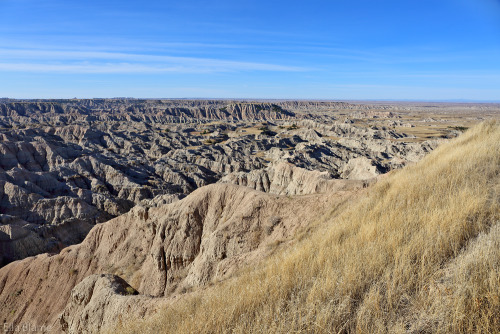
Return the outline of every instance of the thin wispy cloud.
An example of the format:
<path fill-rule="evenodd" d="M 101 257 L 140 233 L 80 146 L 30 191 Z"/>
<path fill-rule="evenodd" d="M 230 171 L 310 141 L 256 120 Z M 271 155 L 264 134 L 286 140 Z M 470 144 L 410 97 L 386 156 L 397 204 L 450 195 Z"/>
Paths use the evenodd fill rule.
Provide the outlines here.
<path fill-rule="evenodd" d="M 203 73 L 260 71 L 273 72 L 303 72 L 314 71 L 322 66 L 314 67 L 294 66 L 272 63 L 239 61 L 213 58 L 174 56 L 162 54 L 135 53 L 122 50 L 112 51 L 100 49 L 66 49 L 18 48 L 5 48 L 0 48 L 0 71 L 35 73 L 43 72 L 66 73 L 91 73 L 95 74 L 126 73 L 134 74 L 173 73 Z M 323 56 L 342 59 L 355 63 L 361 62 L 365 64 L 402 62 L 405 57 L 388 55 L 335 48 L 330 48 L 322 51 Z M 317 49 L 303 52 L 318 56 Z M 229 45 L 213 45 L 212 47 L 227 48 Z M 428 61 L 421 58 L 412 61 Z M 290 53 L 296 53 L 292 51 L 280 51 Z M 347 69 L 345 63 L 342 68 Z"/>
<path fill-rule="evenodd" d="M 350 62 L 357 65 L 364 64 L 384 65 L 405 64 L 444 64 L 452 62 L 469 61 L 482 57 L 487 58 L 492 56 L 492 50 L 451 50 L 441 46 L 431 45 L 422 45 L 410 47 L 403 49 L 395 47 L 351 48 L 336 47 L 326 43 L 306 43 L 240 44 L 218 43 L 174 42 L 152 42 L 136 40 L 124 40 L 120 42 L 97 38 L 92 39 L 79 36 L 72 36 L 73 45 L 64 45 L 59 42 L 39 44 L 29 43 L 0 38 L 0 44 L 8 47 L 0 47 L 0 61 L 10 60 L 15 61 L 28 59 L 33 60 L 90 61 L 113 60 L 125 62 L 154 63 L 164 63 L 178 65 L 190 64 L 195 69 L 199 70 L 198 65 L 202 64 L 205 72 L 209 66 L 220 72 L 222 66 L 232 71 L 238 68 L 271 71 L 306 71 L 319 68 L 318 63 Z M 288 65 L 253 61 L 229 60 L 234 54 L 243 55 L 246 54 L 264 54 L 271 58 L 279 58 L 284 59 L 299 58 L 312 59 L 316 66 L 292 66 Z M 198 57 L 198 53 L 205 56 Z M 224 59 L 218 59 L 221 55 Z"/>
<path fill-rule="evenodd" d="M 55 64 L 33 63 L 0 63 L 0 71 L 27 72 L 42 72 L 65 73 L 101 73 L 105 74 L 116 73 L 155 73 L 178 72 L 198 72 L 203 71 L 200 69 L 195 70 L 190 68 L 176 67 L 160 67 L 126 63 L 114 63 L 94 64 L 90 63 L 70 64 Z"/>
<path fill-rule="evenodd" d="M 238 61 L 218 59 L 159 55 L 128 53 L 119 52 L 52 50 L 16 49 L 0 48 L 0 70 L 5 71 L 40 72 L 96 73 L 149 73 L 162 72 L 198 73 L 221 72 L 256 71 L 299 72 L 312 70 L 310 68 L 266 63 Z"/>

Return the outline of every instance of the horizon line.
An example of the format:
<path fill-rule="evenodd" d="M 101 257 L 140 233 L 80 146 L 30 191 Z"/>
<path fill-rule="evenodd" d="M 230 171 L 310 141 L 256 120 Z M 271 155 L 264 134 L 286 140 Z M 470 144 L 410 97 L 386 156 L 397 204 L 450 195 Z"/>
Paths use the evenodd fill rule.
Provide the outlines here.
<path fill-rule="evenodd" d="M 327 102 L 398 102 L 431 103 L 456 103 L 460 104 L 477 103 L 495 104 L 500 103 L 500 100 L 487 100 L 465 99 L 384 99 L 386 98 L 378 99 L 355 99 L 315 98 L 249 98 L 227 97 L 118 97 L 90 97 L 56 98 L 21 98 L 1 97 L 0 101 L 8 100 L 21 101 L 40 100 L 47 101 L 70 100 L 188 100 L 211 101 L 304 101 Z"/>

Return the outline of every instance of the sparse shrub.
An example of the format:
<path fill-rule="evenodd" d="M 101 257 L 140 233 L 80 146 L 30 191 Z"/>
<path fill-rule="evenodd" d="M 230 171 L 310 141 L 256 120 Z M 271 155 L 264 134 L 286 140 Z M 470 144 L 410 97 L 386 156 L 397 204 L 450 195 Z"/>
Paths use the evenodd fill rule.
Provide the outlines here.
<path fill-rule="evenodd" d="M 448 128 L 463 132 L 469 129 L 468 127 L 462 126 L 452 126 Z"/>
<path fill-rule="evenodd" d="M 17 291 L 11 293 L 10 296 L 13 297 L 18 297 L 22 294 L 23 290 L 24 289 L 20 289 L 16 290 Z"/>
<path fill-rule="evenodd" d="M 211 145 L 216 143 L 215 141 L 211 139 L 208 139 L 203 142 L 205 145 Z"/>
<path fill-rule="evenodd" d="M 276 216 L 273 216 L 269 217 L 267 226 L 265 228 L 266 233 L 269 235 L 272 233 L 276 225 L 278 225 L 281 221 L 281 217 Z"/>
<path fill-rule="evenodd" d="M 106 186 L 102 184 L 99 184 L 95 186 L 94 191 L 98 193 L 108 192 L 108 190 Z"/>
<path fill-rule="evenodd" d="M 131 286 L 127 286 L 125 289 L 127 295 L 137 295 L 138 293 L 139 292 L 132 287 Z"/>
<path fill-rule="evenodd" d="M 272 131 L 267 127 L 269 126 L 261 126 L 263 127 L 259 127 L 258 130 L 260 130 L 262 135 L 271 136 L 277 135 L 276 134 L 276 133 Z"/>

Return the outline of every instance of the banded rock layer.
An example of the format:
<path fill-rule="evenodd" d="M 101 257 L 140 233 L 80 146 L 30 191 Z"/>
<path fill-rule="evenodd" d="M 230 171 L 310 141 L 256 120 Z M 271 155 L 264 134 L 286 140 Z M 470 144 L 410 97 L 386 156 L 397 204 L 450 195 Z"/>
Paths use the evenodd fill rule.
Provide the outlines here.
<path fill-rule="evenodd" d="M 59 318 L 60 313 L 66 308 L 84 307 L 83 300 L 72 295 L 73 288 L 88 276 L 96 274 L 110 274 L 119 276 L 143 295 L 167 297 L 185 290 L 205 285 L 214 280 L 223 279 L 243 265 L 261 258 L 273 248 L 268 245 L 277 242 L 284 242 L 299 229 L 315 221 L 319 213 L 344 201 L 346 197 L 363 187 L 362 181 L 352 183 L 342 191 L 327 194 L 303 196 L 292 198 L 263 193 L 249 188 L 228 184 L 216 184 L 200 188 L 182 200 L 156 208 L 135 207 L 128 213 L 93 228 L 81 244 L 68 247 L 57 254 L 43 254 L 12 263 L 0 269 L 0 318 L 7 323 L 30 323 L 37 326 L 46 325 L 76 328 L 69 325 L 82 313 L 66 312 Z M 87 303 L 93 298 L 90 292 Z"/>

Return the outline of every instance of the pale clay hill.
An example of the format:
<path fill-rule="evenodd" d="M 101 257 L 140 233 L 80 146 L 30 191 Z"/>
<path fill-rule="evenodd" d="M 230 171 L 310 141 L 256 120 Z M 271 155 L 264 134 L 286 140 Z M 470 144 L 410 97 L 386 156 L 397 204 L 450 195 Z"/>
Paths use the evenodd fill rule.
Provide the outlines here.
<path fill-rule="evenodd" d="M 241 266 L 265 257 L 266 252 L 272 249 L 269 245 L 276 242 L 284 242 L 298 230 L 317 219 L 319 214 L 340 203 L 353 192 L 363 188 L 363 181 L 352 181 L 341 185 L 340 189 L 332 193 L 292 198 L 267 194 L 244 187 L 227 184 L 217 184 L 200 188 L 183 200 L 156 208 L 136 207 L 126 214 L 93 228 L 81 244 L 65 248 L 57 255 L 43 254 L 10 264 L 0 270 L 0 298 L 3 302 L 1 316 L 9 322 L 43 324 L 72 333 L 97 332 L 102 326 L 115 323 L 117 316 L 127 317 L 122 307 L 111 308 L 103 307 L 114 294 L 93 290 L 101 287 L 112 287 L 121 281 L 112 276 L 90 276 L 94 274 L 112 273 L 122 278 L 142 294 L 136 297 L 138 305 L 145 304 L 144 308 L 132 309 L 129 316 L 140 314 L 142 310 L 154 311 L 155 302 L 143 296 L 168 297 L 184 290 L 204 285 L 215 279 L 222 279 Z M 127 299 L 127 303 L 136 304 L 135 300 Z M 96 278 L 101 284 L 95 285 Z M 128 286 L 122 282 L 120 286 Z"/>
<path fill-rule="evenodd" d="M 156 314 L 139 315 L 111 326 L 105 333 L 297 333 L 499 333 L 500 326 L 500 123 L 485 122 L 474 127 L 458 138 L 442 145 L 418 163 L 383 177 L 375 184 L 339 206 L 332 206 L 316 224 L 308 225 L 311 229 L 295 236 L 295 243 L 280 248 L 255 265 L 249 266 L 229 279 L 189 294 L 184 294 L 162 305 Z M 116 279 L 107 277 L 92 277 L 75 288 L 76 301 L 94 281 L 99 300 L 114 294 L 113 302 L 125 301 L 127 297 L 116 298 L 121 290 Z"/>
<path fill-rule="evenodd" d="M 150 314 L 190 292 L 228 278 L 240 269 L 259 262 L 280 247 L 294 243 L 295 236 L 337 206 L 358 197 L 381 174 L 421 159 L 447 137 L 454 137 L 459 133 L 452 127 L 445 128 L 439 138 L 428 137 L 421 140 L 394 127 L 393 122 L 419 122 L 418 118 L 398 115 L 398 107 L 382 106 L 373 111 L 370 106 L 328 102 L 235 103 L 226 101 L 172 101 L 82 100 L 49 102 L 9 102 L 1 105 L 0 158 L 2 193 L 0 205 L 0 260 L 4 264 L 20 259 L 0 269 L 0 318 L 7 324 L 49 325 L 52 332 L 95 333 L 120 322 Z M 364 118 L 351 121 L 349 113 L 357 113 Z"/>
<path fill-rule="evenodd" d="M 439 140 L 434 139 L 419 143 L 410 141 L 415 137 L 395 131 L 393 127 L 355 125 L 349 118 L 336 113 L 365 110 L 366 106 L 329 102 L 233 103 L 225 101 L 173 101 L 83 100 L 73 101 L 0 103 L 0 265 L 45 252 L 56 252 L 65 247 L 82 241 L 93 226 L 125 213 L 137 205 L 151 207 L 176 201 L 200 187 L 217 182 L 235 183 L 278 194 L 308 194 L 326 190 L 329 179 L 367 179 L 418 160 L 438 145 Z M 387 111 L 371 112 L 370 117 L 401 117 Z M 299 180 L 310 170 L 306 183 Z M 454 136 L 457 132 L 449 129 L 446 136 Z"/>

